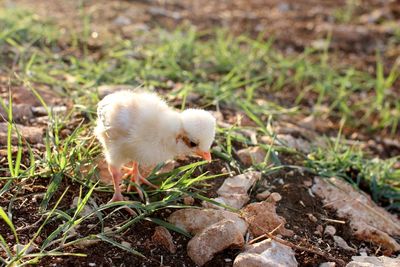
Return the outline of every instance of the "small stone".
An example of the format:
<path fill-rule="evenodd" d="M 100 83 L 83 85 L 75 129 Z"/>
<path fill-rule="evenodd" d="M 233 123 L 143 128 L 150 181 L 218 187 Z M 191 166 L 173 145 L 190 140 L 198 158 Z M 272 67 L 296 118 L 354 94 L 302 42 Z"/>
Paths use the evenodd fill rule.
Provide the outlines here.
<path fill-rule="evenodd" d="M 183 198 L 183 202 L 185 205 L 192 206 L 194 204 L 195 200 L 193 197 L 189 196 Z"/>
<path fill-rule="evenodd" d="M 246 232 L 248 227 L 246 222 L 235 213 L 228 211 L 223 210 L 205 209 L 199 209 L 190 208 L 186 209 L 181 209 L 176 211 L 169 216 L 168 221 L 178 227 L 190 233 L 195 234 L 200 232 L 207 227 L 223 220 L 229 220 L 234 221 L 236 226 L 240 231 L 243 236 Z"/>
<path fill-rule="evenodd" d="M 131 24 L 131 22 L 130 18 L 120 15 L 118 17 L 113 20 L 113 24 L 117 25 L 118 26 L 123 26 Z"/>
<path fill-rule="evenodd" d="M 43 241 L 42 237 L 40 236 L 38 236 L 35 240 L 36 244 L 41 244 Z"/>
<path fill-rule="evenodd" d="M 19 133 L 22 137 L 22 139 L 26 139 L 28 143 L 33 144 L 43 143 L 43 129 L 37 127 L 25 126 L 18 124 L 16 124 Z M 2 122 L 0 122 L 0 145 L 6 145 L 7 143 L 7 136 L 8 123 Z M 11 142 L 14 146 L 18 144 L 18 136 L 15 129 L 13 127 L 12 133 Z"/>
<path fill-rule="evenodd" d="M 128 242 L 124 241 L 123 242 L 122 240 L 121 245 L 128 248 L 131 248 L 132 244 Z"/>
<path fill-rule="evenodd" d="M 336 228 L 330 225 L 327 225 L 324 232 L 324 235 L 334 236 L 336 232 Z"/>
<path fill-rule="evenodd" d="M 91 263 L 93 262 L 87 264 L 92 267 L 97 265 L 95 264 L 97 263 Z"/>
<path fill-rule="evenodd" d="M 81 211 L 81 216 L 86 216 L 92 213 L 93 211 L 93 210 L 88 204 L 87 202 L 86 204 Z M 75 197 L 73 200 L 71 205 L 70 206 L 71 209 L 73 209 L 77 208 L 79 202 L 81 201 L 79 197 Z"/>
<path fill-rule="evenodd" d="M 348 267 L 389 267 L 400 266 L 400 257 L 395 258 L 391 258 L 386 256 L 374 257 L 376 256 L 369 256 L 365 255 L 363 256 L 354 256 L 352 257 L 352 261 L 345 266 Z"/>
<path fill-rule="evenodd" d="M 257 200 L 262 201 L 267 199 L 271 194 L 272 193 L 268 190 L 266 190 L 262 192 L 257 194 L 256 197 Z"/>
<path fill-rule="evenodd" d="M 236 258 L 234 262 L 233 267 L 249 267 L 247 266 L 256 267 L 273 267 L 277 266 L 282 267 L 295 267 L 299 265 L 296 260 L 294 251 L 289 247 L 279 243 L 270 239 L 268 239 L 261 242 L 247 246 L 246 247 L 244 252 L 239 254 Z"/>
<path fill-rule="evenodd" d="M 314 222 L 315 224 L 318 220 L 317 219 L 313 214 L 309 213 L 307 215 L 310 221 Z"/>
<path fill-rule="evenodd" d="M 272 194 L 271 192 L 270 199 L 271 199 L 275 202 L 279 202 L 282 198 L 282 197 L 279 193 L 275 192 L 273 192 Z"/>
<path fill-rule="evenodd" d="M 286 221 L 284 217 L 279 216 L 276 212 L 276 203 L 268 200 L 256 203 L 252 203 L 243 208 L 242 211 L 243 216 L 249 225 L 249 229 L 253 236 L 257 237 L 273 230 L 280 225 L 283 225 L 275 231 L 276 233 L 287 236 L 292 236 L 293 232 L 285 228 Z"/>
<path fill-rule="evenodd" d="M 156 244 L 160 244 L 170 252 L 170 253 L 175 254 L 177 249 L 173 241 L 172 235 L 170 233 L 166 228 L 161 226 L 157 226 L 155 229 L 155 231 L 152 237 L 152 241 Z"/>
<path fill-rule="evenodd" d="M 257 147 L 251 147 L 239 150 L 237 154 L 240 160 L 243 164 L 244 165 L 248 167 L 254 164 L 259 164 L 265 161 L 265 158 L 267 154 L 265 150 L 260 147 L 256 146 Z"/>
<path fill-rule="evenodd" d="M 244 239 L 242 233 L 238 230 L 234 221 L 228 220 L 223 220 L 206 228 L 190 240 L 187 246 L 187 253 L 189 256 L 197 265 L 202 266 L 213 258 L 214 255 L 220 252 L 229 247 L 233 246 L 237 248 L 242 248 L 244 245 Z"/>
<path fill-rule="evenodd" d="M 322 236 L 324 230 L 322 225 L 318 225 L 316 228 L 316 232 L 314 232 L 320 236 Z"/>
<path fill-rule="evenodd" d="M 336 265 L 336 263 L 334 262 L 326 262 L 322 263 L 318 266 L 321 267 L 335 267 Z"/>
<path fill-rule="evenodd" d="M 307 187 L 311 187 L 313 183 L 312 184 L 312 180 L 306 180 L 302 183 Z"/>
<path fill-rule="evenodd" d="M 232 177 L 226 178 L 224 182 L 221 187 L 217 191 L 219 197 L 212 199 L 215 201 L 233 208 L 239 209 L 243 207 L 250 199 L 250 198 L 247 192 L 261 177 L 261 173 L 256 171 L 251 171 Z M 208 208 L 213 208 L 222 209 L 222 207 L 204 201 L 202 205 Z"/>
<path fill-rule="evenodd" d="M 345 250 L 353 252 L 356 252 L 357 250 L 349 246 L 347 243 L 342 237 L 334 235 L 333 238 L 335 242 L 335 244 Z"/>

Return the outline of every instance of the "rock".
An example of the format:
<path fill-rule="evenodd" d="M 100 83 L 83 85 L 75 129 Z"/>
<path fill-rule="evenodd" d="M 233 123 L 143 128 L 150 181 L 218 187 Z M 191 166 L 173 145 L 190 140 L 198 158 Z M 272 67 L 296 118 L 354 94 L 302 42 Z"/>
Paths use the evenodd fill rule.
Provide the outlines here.
<path fill-rule="evenodd" d="M 33 113 L 30 105 L 26 104 L 22 103 L 24 104 L 13 104 L 12 110 L 13 116 L 13 120 L 19 122 L 26 121 L 31 118 L 33 118 Z M 0 106 L 0 121 L 6 121 L 8 117 L 8 114 L 6 110 L 5 111 L 1 105 Z M 6 105 L 8 108 L 8 104 L 6 101 Z"/>
<path fill-rule="evenodd" d="M 194 204 L 195 200 L 193 197 L 189 196 L 183 198 L 183 202 L 185 205 L 192 206 Z"/>
<path fill-rule="evenodd" d="M 324 232 L 324 235 L 334 236 L 336 232 L 336 228 L 330 225 L 327 225 Z"/>
<path fill-rule="evenodd" d="M 215 201 L 234 208 L 239 209 L 243 207 L 249 200 L 250 198 L 246 192 L 253 186 L 255 182 L 261 178 L 261 172 L 252 171 L 243 174 L 228 178 L 227 177 L 221 187 L 217 191 L 219 197 L 212 199 Z M 203 202 L 203 206 L 210 208 L 215 208 L 222 209 L 222 207 L 212 204 L 208 202 Z"/>
<path fill-rule="evenodd" d="M 118 26 L 123 26 L 131 24 L 132 21 L 128 17 L 121 15 L 120 15 L 114 19 L 112 23 Z"/>
<path fill-rule="evenodd" d="M 400 257 L 394 258 L 392 258 L 384 256 L 377 257 L 373 256 L 353 256 L 352 259 L 354 261 L 352 261 L 345 266 L 348 267 L 391 267 L 400 266 Z"/>
<path fill-rule="evenodd" d="M 335 267 L 336 265 L 336 263 L 334 262 L 326 262 L 322 263 L 318 266 L 321 267 Z"/>
<path fill-rule="evenodd" d="M 127 85 L 102 85 L 96 88 L 100 99 L 104 98 L 107 95 L 118 91 L 125 90 L 134 90 L 138 88 L 137 86 Z"/>
<path fill-rule="evenodd" d="M 241 162 L 247 167 L 248 167 L 254 164 L 259 164 L 264 162 L 267 154 L 265 150 L 260 147 L 256 146 L 255 147 L 251 147 L 239 150 L 237 154 Z"/>
<path fill-rule="evenodd" d="M 239 248 L 243 247 L 244 243 L 244 239 L 242 233 L 238 229 L 235 222 L 231 220 L 222 220 L 204 229 L 189 241 L 187 248 L 187 252 L 189 256 L 197 265 L 202 266 L 207 262 L 211 260 L 215 254 L 220 252 L 229 247 L 233 246 Z"/>
<path fill-rule="evenodd" d="M 121 245 L 127 248 L 131 248 L 132 246 L 132 244 L 128 242 L 124 241 L 123 242 L 122 240 Z"/>
<path fill-rule="evenodd" d="M 309 213 L 307 215 L 310 221 L 316 223 L 318 220 L 313 214 Z"/>
<path fill-rule="evenodd" d="M 42 106 L 37 106 L 39 107 L 33 107 L 31 108 L 34 115 L 37 116 L 44 116 L 48 115 L 47 109 Z M 65 114 L 67 111 L 67 107 L 65 106 L 49 106 L 48 109 L 54 114 Z"/>
<path fill-rule="evenodd" d="M 341 248 L 348 251 L 354 252 L 358 251 L 357 250 L 349 246 L 345 240 L 342 237 L 335 235 L 334 234 L 333 238 L 336 245 Z"/>
<path fill-rule="evenodd" d="M 312 184 L 312 180 L 306 180 L 303 182 L 304 186 L 306 186 L 308 188 L 312 186 L 313 182 Z"/>
<path fill-rule="evenodd" d="M 29 88 L 13 86 L 11 92 L 13 105 L 22 104 L 32 107 L 42 106 L 41 102 Z M 44 85 L 40 88 L 35 88 L 37 92 L 48 106 L 57 105 L 67 102 L 65 98 L 61 98 L 56 91 L 58 89 L 51 88 L 47 88 Z M 4 99 L 8 99 L 8 92 L 0 93 L 0 97 Z"/>
<path fill-rule="evenodd" d="M 223 210 L 205 209 L 181 209 L 176 211 L 169 216 L 168 221 L 178 227 L 190 233 L 195 234 L 200 232 L 207 227 L 211 225 L 219 222 L 223 220 L 228 220 L 233 221 L 240 232 L 241 232 L 243 236 L 246 232 L 248 227 L 246 222 L 235 213 L 228 211 Z"/>
<path fill-rule="evenodd" d="M 43 143 L 43 129 L 36 127 L 25 126 L 18 124 L 16 124 L 19 133 L 22 137 L 22 141 L 26 140 L 28 143 L 33 144 Z M 8 123 L 4 122 L 0 122 L 0 144 L 5 145 L 7 144 L 7 131 Z M 17 146 L 18 142 L 18 136 L 14 127 L 13 126 L 12 135 L 12 144 Z"/>
<path fill-rule="evenodd" d="M 396 251 L 400 251 L 400 247 L 399 243 L 398 243 L 386 233 L 372 226 L 365 224 L 359 223 L 357 228 L 354 234 L 355 237 L 361 240 L 367 240 L 373 243 L 378 244 L 382 244 L 385 249 L 384 253 L 389 254 L 389 255 Z"/>
<path fill-rule="evenodd" d="M 271 192 L 270 198 L 275 202 L 279 202 L 282 198 L 282 197 L 279 193 L 275 192 L 273 192 L 272 194 Z"/>
<path fill-rule="evenodd" d="M 398 219 L 372 201 L 368 195 L 360 191 L 353 188 L 353 186 L 339 178 L 333 177 L 328 179 L 324 178 L 315 177 L 312 191 L 322 199 L 325 206 L 336 210 L 339 217 L 350 219 L 350 225 L 355 231 L 355 235 L 358 239 L 370 241 L 382 247 L 387 255 L 400 250 L 400 245 L 390 236 L 400 236 L 400 223 Z"/>
<path fill-rule="evenodd" d="M 88 204 L 87 202 L 86 205 L 85 205 L 80 213 L 81 216 L 86 216 L 92 213 L 93 211 L 93 210 Z M 71 205 L 70 206 L 71 209 L 76 209 L 78 205 L 78 203 L 82 200 L 78 197 L 75 197 L 73 200 Z"/>
<path fill-rule="evenodd" d="M 320 236 L 322 236 L 323 230 L 323 226 L 322 225 L 318 225 L 316 228 L 316 231 L 314 233 Z"/>
<path fill-rule="evenodd" d="M 291 248 L 270 239 L 268 239 L 261 242 L 247 246 L 246 245 L 245 251 L 239 254 L 236 258 L 233 265 L 235 267 L 292 267 L 298 266 L 295 256 L 295 254 Z"/>
<path fill-rule="evenodd" d="M 262 192 L 257 194 L 256 197 L 256 199 L 260 201 L 265 200 L 271 195 L 271 192 L 268 190 L 266 190 Z"/>
<path fill-rule="evenodd" d="M 286 219 L 278 215 L 277 216 L 275 202 L 266 200 L 258 203 L 252 203 L 248 205 L 242 209 L 242 213 L 245 219 L 249 225 L 249 229 L 253 236 L 256 237 L 264 234 L 273 230 L 277 227 L 282 224 L 280 228 L 276 230 L 276 233 L 286 236 L 292 236 L 293 232 L 285 228 Z"/>
<path fill-rule="evenodd" d="M 177 249 L 173 241 L 172 237 L 170 233 L 166 228 L 161 226 L 157 226 L 155 229 L 155 231 L 152 237 L 152 241 L 156 244 L 160 244 L 161 245 L 169 251 L 170 253 L 175 254 Z"/>
<path fill-rule="evenodd" d="M 309 153 L 311 150 L 311 146 L 309 142 L 304 139 L 300 138 L 296 138 L 291 135 L 287 135 L 279 134 L 277 136 L 277 140 L 278 140 L 288 147 L 290 147 L 302 152 L 307 153 Z"/>

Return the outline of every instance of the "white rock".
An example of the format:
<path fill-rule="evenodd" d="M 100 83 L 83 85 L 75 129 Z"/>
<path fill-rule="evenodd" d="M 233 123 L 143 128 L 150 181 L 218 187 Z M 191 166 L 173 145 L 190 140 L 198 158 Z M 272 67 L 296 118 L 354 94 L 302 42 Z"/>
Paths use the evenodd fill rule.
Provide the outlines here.
<path fill-rule="evenodd" d="M 356 252 L 357 250 L 349 246 L 347 243 L 342 237 L 334 235 L 333 238 L 335 242 L 336 245 L 345 250 L 353 252 Z"/>
<path fill-rule="evenodd" d="M 335 267 L 336 265 L 336 263 L 334 262 L 326 262 L 322 263 L 318 266 L 321 267 Z"/>
<path fill-rule="evenodd" d="M 279 202 L 282 198 L 282 197 L 279 193 L 275 192 L 273 192 L 272 194 L 271 192 L 270 198 L 275 202 Z"/>
<path fill-rule="evenodd" d="M 400 266 L 400 257 L 395 258 L 391 258 L 384 256 L 377 257 L 373 256 L 353 256 L 352 259 L 354 261 L 352 261 L 345 266 L 348 267 L 391 267 Z"/>
<path fill-rule="evenodd" d="M 330 225 L 327 225 L 324 231 L 324 235 L 334 236 L 336 232 L 336 228 Z"/>
<path fill-rule="evenodd" d="M 267 231 L 269 232 L 273 230 L 280 225 L 282 225 L 276 231 L 276 233 L 287 236 L 292 236 L 293 232 L 285 228 L 286 221 L 284 217 L 279 216 L 276 212 L 276 203 L 272 199 L 256 203 L 252 203 L 248 205 L 242 209 L 242 214 L 245 219 L 249 225 L 249 229 L 252 235 L 256 237 L 262 235 Z"/>
<path fill-rule="evenodd" d="M 86 216 L 93 212 L 93 210 L 88 204 L 87 202 L 86 204 L 83 208 L 80 214 L 82 215 L 80 216 Z M 78 204 L 80 200 L 80 198 L 79 197 L 75 197 L 73 200 L 71 206 L 69 207 L 73 209 L 77 208 Z"/>
<path fill-rule="evenodd" d="M 335 209 L 339 217 L 350 219 L 350 225 L 355 231 L 355 235 L 358 239 L 372 242 L 382 247 L 385 253 L 390 254 L 396 251 L 400 251 L 400 245 L 392 236 L 400 236 L 400 221 L 394 216 L 373 202 L 368 195 L 356 189 L 350 184 L 337 177 L 325 178 L 315 177 L 312 191 L 322 199 L 324 204 L 329 208 Z"/>
<path fill-rule="evenodd" d="M 256 197 L 256 199 L 262 201 L 262 200 L 266 200 L 271 194 L 272 193 L 268 190 L 266 190 L 262 192 L 257 194 Z"/>
<path fill-rule="evenodd" d="M 23 137 L 21 138 L 25 139 L 31 144 L 43 143 L 43 136 L 44 130 L 40 128 L 37 127 L 25 126 L 18 124 L 14 125 L 17 127 L 19 134 Z M 7 143 L 7 133 L 8 123 L 2 122 L 0 122 L 0 145 L 6 145 Z M 11 141 L 13 145 L 17 145 L 18 143 L 18 136 L 16 131 L 13 127 L 11 138 Z"/>
<path fill-rule="evenodd" d="M 209 226 L 199 233 L 189 241 L 187 248 L 187 252 L 189 256 L 197 265 L 202 266 L 207 262 L 212 259 L 215 254 L 220 252 L 229 247 L 234 246 L 239 248 L 243 247 L 244 243 L 244 239 L 242 233 L 238 230 L 234 221 L 230 220 L 223 220 Z"/>
<path fill-rule="evenodd" d="M 246 192 L 255 184 L 255 182 L 261 178 L 261 172 L 252 171 L 243 174 L 228 178 L 227 177 L 221 187 L 217 191 L 219 196 L 213 200 L 222 204 L 238 209 L 242 208 L 249 200 L 250 198 Z M 210 208 L 215 208 L 222 209 L 222 207 L 207 202 L 203 202 L 203 206 Z"/>
<path fill-rule="evenodd" d="M 254 164 L 259 164 L 265 161 L 265 159 L 267 154 L 265 150 L 260 147 L 256 146 L 255 147 L 251 147 L 242 149 L 237 152 L 237 154 L 241 162 L 246 166 L 250 166 Z"/>
<path fill-rule="evenodd" d="M 169 216 L 168 221 L 178 227 L 190 233 L 195 234 L 200 232 L 207 227 L 223 220 L 230 220 L 234 222 L 237 228 L 243 236 L 246 233 L 248 226 L 246 222 L 235 213 L 228 211 L 223 210 L 205 209 L 179 209 Z"/>
<path fill-rule="evenodd" d="M 239 254 L 236 258 L 233 265 L 235 267 L 292 267 L 298 266 L 293 250 L 289 247 L 269 239 L 246 247 L 244 252 Z"/>

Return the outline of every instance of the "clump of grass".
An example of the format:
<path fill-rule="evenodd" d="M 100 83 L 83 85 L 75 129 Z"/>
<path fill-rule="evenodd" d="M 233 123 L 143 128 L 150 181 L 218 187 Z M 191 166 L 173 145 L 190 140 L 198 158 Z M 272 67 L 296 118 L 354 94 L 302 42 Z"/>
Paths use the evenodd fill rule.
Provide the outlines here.
<path fill-rule="evenodd" d="M 357 186 L 371 195 L 373 200 L 384 205 L 387 209 L 400 210 L 400 170 L 394 168 L 395 163 L 399 158 L 395 158 L 383 160 L 378 158 L 368 158 L 360 148 L 347 146 L 337 141 L 335 142 L 328 142 L 327 147 L 318 149 L 313 153 L 309 155 L 305 165 L 310 168 L 317 174 L 323 177 L 340 177 Z"/>

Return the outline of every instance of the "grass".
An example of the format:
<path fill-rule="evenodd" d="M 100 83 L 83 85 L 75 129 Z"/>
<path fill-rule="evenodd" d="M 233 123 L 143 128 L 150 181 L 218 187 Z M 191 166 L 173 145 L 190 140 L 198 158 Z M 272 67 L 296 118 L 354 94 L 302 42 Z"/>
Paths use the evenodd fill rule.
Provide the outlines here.
<path fill-rule="evenodd" d="M 1 103 L 8 115 L 7 162 L 1 166 L 0 172 L 10 174 L 0 178 L 0 197 L 11 196 L 7 212 L 0 208 L 0 216 L 15 237 L 16 248 L 10 248 L 1 234 L 0 245 L 5 253 L 0 259 L 6 265 L 25 265 L 34 263 L 49 255 L 72 255 L 64 249 L 80 242 L 98 239 L 142 257 L 141 253 L 120 243 L 114 238 L 142 220 L 149 220 L 185 235 L 189 234 L 153 216 L 165 208 L 185 208 L 179 201 L 188 194 L 200 200 L 211 201 L 202 194 L 208 180 L 218 176 L 204 172 L 204 162 L 190 164 L 161 175 L 153 173 L 149 179 L 161 185 L 160 189 L 145 192 L 146 202 L 128 201 L 101 205 L 91 202 L 93 194 L 112 193 L 111 188 L 95 182 L 98 174 L 95 161 L 101 149 L 92 135 L 96 103 L 100 100 L 96 88 L 104 84 L 142 85 L 149 89 L 167 93 L 166 98 L 181 100 L 180 108 L 185 108 L 191 95 L 198 94 L 201 98 L 196 105 L 211 109 L 235 108 L 248 116 L 258 126 L 249 128 L 259 136 L 268 135 L 275 137 L 268 124 L 284 115 L 304 114 L 325 115 L 336 120 L 345 119 L 349 128 L 362 129 L 369 135 L 385 130 L 395 136 L 399 132 L 400 100 L 392 97 L 393 87 L 399 76 L 398 65 L 393 66 L 389 74 L 385 74 L 382 60 L 377 56 L 376 76 L 350 68 L 335 68 L 330 65 L 328 52 L 309 49 L 296 56 L 285 56 L 273 48 L 273 40 L 252 39 L 246 36 L 234 37 L 221 30 L 211 34 L 199 32 L 192 27 L 170 32 L 158 30 L 146 34 L 143 42 L 116 38 L 103 45 L 100 56 L 91 53 L 85 45 L 90 35 L 87 29 L 81 40 L 76 33 L 63 46 L 82 53 L 60 53 L 57 47 L 62 42 L 53 23 L 40 21 L 35 15 L 17 10 L 2 10 L 0 14 L 0 60 L 5 63 L 0 66 L 0 71 L 12 79 L 10 87 L 23 85 L 32 90 L 48 112 L 49 121 L 43 154 L 35 154 L 14 126 L 11 97 Z M 361 151 L 335 142 L 331 148 L 316 149 L 311 155 L 302 155 L 308 168 L 320 175 L 327 176 L 336 175 L 356 184 L 366 181 L 375 201 L 387 200 L 389 208 L 399 208 L 398 172 L 392 167 L 396 159 L 383 160 L 371 159 Z M 18 232 L 22 229 L 15 226 L 12 211 L 14 199 L 29 180 L 45 179 L 46 188 L 40 206 L 41 219 L 32 238 L 25 244 L 19 243 Z M 244 127 L 235 124 L 230 128 L 219 128 L 214 154 L 238 174 L 246 170 L 236 159 L 236 144 L 243 146 L 254 145 L 252 140 L 243 133 Z M 35 89 L 46 86 L 74 102 L 71 111 L 64 115 L 55 114 Z M 261 171 L 266 175 L 283 167 L 279 157 L 280 152 L 300 154 L 291 149 L 280 146 L 263 146 L 269 155 L 264 163 L 251 167 Z M 128 205 L 138 213 L 137 217 L 125 219 L 109 229 L 104 225 L 123 205 Z M 80 198 L 75 208 L 59 207 L 66 194 L 74 194 Z M 57 225 L 37 247 L 30 247 L 48 224 Z M 96 226 L 87 236 L 81 237 L 75 233 L 78 226 L 88 222 Z M 12 151 L 11 139 L 13 132 L 18 134 L 18 148 L 16 156 Z M 72 127 L 72 133 L 66 138 L 62 137 L 61 130 Z M 78 184 L 80 189 L 78 195 L 65 185 Z M 318 106 L 328 107 L 325 111 L 306 104 L 311 99 Z M 86 205 L 92 211 L 84 216 L 82 212 Z M 24 145 L 28 147 L 27 155 L 22 152 Z M 83 16 L 86 24 L 91 20 Z M 195 175 L 196 170 L 203 174 Z M 361 120 L 358 114 L 364 114 Z M 277 101 L 271 100 L 276 95 Z"/>

